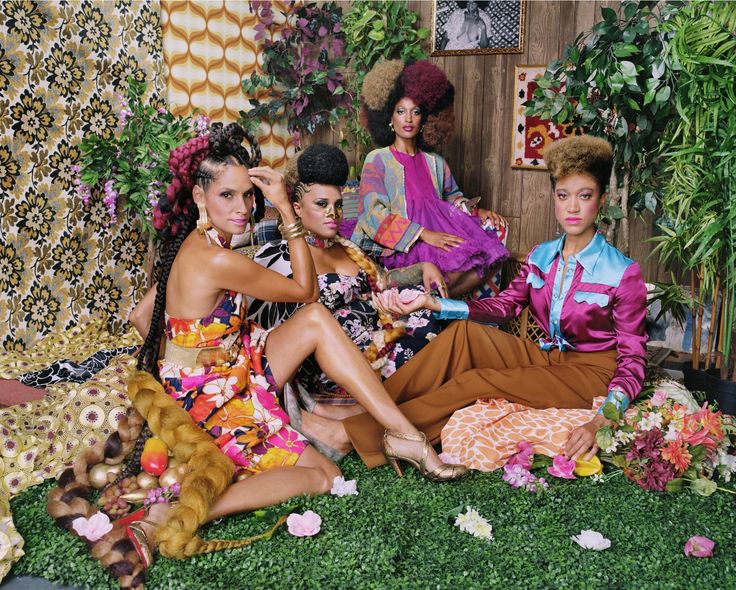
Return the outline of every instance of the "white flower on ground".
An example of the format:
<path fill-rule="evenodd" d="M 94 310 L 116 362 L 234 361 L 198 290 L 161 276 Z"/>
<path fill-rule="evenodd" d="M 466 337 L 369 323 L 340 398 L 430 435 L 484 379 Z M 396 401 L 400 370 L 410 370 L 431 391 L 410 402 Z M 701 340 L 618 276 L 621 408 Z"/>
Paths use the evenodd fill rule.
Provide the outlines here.
<path fill-rule="evenodd" d="M 95 542 L 112 530 L 113 526 L 106 514 L 102 512 L 97 512 L 89 518 L 79 517 L 72 521 L 72 527 L 78 535 L 84 537 L 90 541 Z"/>
<path fill-rule="evenodd" d="M 468 506 L 465 513 L 459 514 L 455 520 L 455 525 L 461 530 L 479 538 L 485 539 L 489 541 L 493 539 L 492 529 L 492 525 L 475 510 L 472 507 Z"/>
<path fill-rule="evenodd" d="M 586 549 L 592 549 L 598 551 L 608 549 L 611 545 L 611 541 L 603 536 L 600 532 L 589 530 L 582 530 L 580 534 L 571 536 L 571 539 L 580 546 Z"/>
<path fill-rule="evenodd" d="M 342 476 L 335 476 L 332 487 L 330 491 L 331 494 L 340 497 L 351 495 L 358 495 L 357 484 L 357 480 L 347 480 Z"/>
<path fill-rule="evenodd" d="M 599 474 L 595 474 L 591 476 L 591 481 L 596 484 L 601 483 L 605 481 L 605 476 L 601 473 Z"/>

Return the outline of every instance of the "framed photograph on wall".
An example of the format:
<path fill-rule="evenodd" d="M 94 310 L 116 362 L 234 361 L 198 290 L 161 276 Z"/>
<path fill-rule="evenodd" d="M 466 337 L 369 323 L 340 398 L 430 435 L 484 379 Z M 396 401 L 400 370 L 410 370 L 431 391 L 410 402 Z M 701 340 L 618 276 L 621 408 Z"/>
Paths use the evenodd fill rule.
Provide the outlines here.
<path fill-rule="evenodd" d="M 432 4 L 432 56 L 514 53 L 524 53 L 524 33 L 526 0 L 430 0 Z"/>
<path fill-rule="evenodd" d="M 516 65 L 514 72 L 515 83 L 514 88 L 514 118 L 512 134 L 511 167 L 516 168 L 547 170 L 542 154 L 545 147 L 552 142 L 567 136 L 573 133 L 578 134 L 583 132 L 578 129 L 572 131 L 568 125 L 560 125 L 535 115 L 527 115 L 523 104 L 532 98 L 534 91 L 537 87 L 536 79 L 543 76 L 546 69 L 546 65 Z"/>

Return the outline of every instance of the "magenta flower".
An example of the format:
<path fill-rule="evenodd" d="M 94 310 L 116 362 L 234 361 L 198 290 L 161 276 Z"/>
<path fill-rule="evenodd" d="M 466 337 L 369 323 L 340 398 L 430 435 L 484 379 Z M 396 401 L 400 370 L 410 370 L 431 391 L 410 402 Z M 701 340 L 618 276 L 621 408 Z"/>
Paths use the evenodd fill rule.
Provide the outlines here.
<path fill-rule="evenodd" d="M 655 407 L 661 407 L 666 402 L 667 398 L 667 392 L 662 389 L 657 389 L 650 400 L 651 405 Z"/>
<path fill-rule="evenodd" d="M 691 536 L 684 546 L 684 552 L 687 557 L 711 557 L 713 554 L 713 550 L 715 546 L 715 542 L 708 538 L 703 536 Z"/>
<path fill-rule="evenodd" d="M 518 452 L 510 457 L 507 462 L 507 465 L 521 465 L 524 469 L 529 470 L 531 469 L 533 461 L 533 447 L 528 441 L 523 441 L 518 444 Z"/>
<path fill-rule="evenodd" d="M 547 470 L 549 474 L 555 477 L 567 479 L 577 479 L 573 472 L 575 468 L 575 461 L 566 459 L 563 455 L 556 455 L 553 459 L 553 464 Z"/>

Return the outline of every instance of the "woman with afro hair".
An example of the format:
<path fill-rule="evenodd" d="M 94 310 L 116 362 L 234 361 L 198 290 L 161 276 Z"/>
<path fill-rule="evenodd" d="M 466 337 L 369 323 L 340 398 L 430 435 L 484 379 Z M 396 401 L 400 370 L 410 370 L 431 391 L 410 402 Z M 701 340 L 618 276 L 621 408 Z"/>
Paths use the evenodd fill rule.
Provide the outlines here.
<path fill-rule="evenodd" d="M 444 325 L 424 309 L 399 322 L 377 311 L 371 300 L 371 295 L 386 289 L 423 286 L 427 292 L 444 281 L 440 272 L 433 263 L 421 263 L 388 271 L 372 260 L 353 243 L 340 235 L 337 231 L 343 216 L 341 188 L 348 178 L 348 163 L 344 153 L 337 147 L 317 143 L 298 153 L 290 160 L 285 173 L 287 188 L 296 213 L 307 231 L 306 240 L 316 268 L 320 294 L 319 301 L 328 308 L 371 365 L 383 378 L 387 378 L 436 336 Z M 296 381 L 305 407 L 327 416 L 356 411 L 355 400 L 325 375 L 313 359 L 308 359 L 298 371 Z M 250 317 L 262 326 L 270 328 L 280 324 L 300 308 L 302 304 L 280 303 L 256 300 L 249 304 Z M 286 276 L 293 275 L 288 243 L 283 240 L 266 244 L 256 253 L 255 261 Z M 444 289 L 440 289 L 440 294 L 446 296 Z"/>
<path fill-rule="evenodd" d="M 146 339 L 138 354 L 139 367 L 153 376 L 142 373 L 129 385 L 129 395 L 137 410 L 101 448 L 85 454 L 60 479 L 60 487 L 49 496 L 49 510 L 61 525 L 71 529 L 74 517 L 93 513 L 82 497 L 88 493 L 89 470 L 94 461 L 120 462 L 133 443 L 139 449 L 142 419 L 190 469 L 182 483 L 179 507 L 155 503 L 141 520 L 133 517 L 109 534 L 123 529 L 135 551 L 114 539 L 94 547 L 93 552 L 126 585 L 137 588 L 142 580 L 138 575 L 150 562 L 154 543 L 167 555 L 182 557 L 239 545 L 200 540 L 194 533 L 202 523 L 227 515 L 276 504 L 298 495 L 327 493 L 341 471 L 292 427 L 281 401 L 282 389 L 304 360 L 312 354 L 330 379 L 342 386 L 364 409 L 387 427 L 383 445 L 389 461 L 406 460 L 432 481 L 450 481 L 468 472 L 463 466 L 444 464 L 416 428 L 401 414 L 358 349 L 323 304 L 313 303 L 318 297 L 316 274 L 301 222 L 296 217 L 281 174 L 266 166 L 258 166 L 260 152 L 244 148 L 245 131 L 235 123 L 225 126 L 214 124 L 209 135 L 195 138 L 171 152 L 169 164 L 173 179 L 154 211 L 154 224 L 161 238 L 162 264 Z M 288 245 L 293 273 L 289 278 L 263 267 L 231 249 L 232 238 L 246 231 L 255 198 L 265 196 L 281 214 L 281 232 Z M 270 331 L 246 319 L 246 295 L 266 300 L 308 303 L 288 320 Z M 139 563 L 129 564 L 129 557 L 138 553 Z M 231 484 L 233 471 L 244 477 Z M 136 453 L 128 466 L 136 468 Z"/>
<path fill-rule="evenodd" d="M 406 62 L 393 60 L 380 63 L 367 74 L 363 85 L 361 115 L 376 145 L 382 146 L 368 154 L 362 171 L 360 187 L 361 202 L 359 218 L 352 236 L 353 241 L 371 254 L 380 254 L 383 264 L 390 269 L 408 266 L 421 262 L 432 262 L 442 271 L 451 296 L 462 295 L 484 282 L 494 267 L 507 258 L 509 254 L 492 229 L 485 231 L 481 225 L 486 222 L 493 228 L 506 221 L 495 213 L 474 206 L 477 199 L 467 200 L 459 189 L 444 159 L 433 151 L 449 142 L 454 126 L 453 104 L 454 88 L 440 68 L 427 61 Z"/>
<path fill-rule="evenodd" d="M 646 361 L 646 289 L 639 265 L 622 254 L 597 231 L 596 218 L 607 197 L 606 188 L 612 167 L 612 147 L 603 139 L 583 135 L 554 142 L 545 151 L 544 157 L 550 171 L 554 212 L 563 235 L 534 247 L 510 285 L 496 297 L 464 302 L 422 294 L 406 305 L 392 294 L 381 295 L 376 304 L 386 312 L 400 316 L 421 309 L 431 309 L 442 319 L 471 320 L 454 322 L 384 384 L 401 409 L 428 437 L 435 441 L 453 412 L 481 399 L 499 398 L 533 408 L 591 408 L 594 397 L 608 395 L 606 401 L 623 411 L 641 392 Z M 343 425 L 354 445 L 369 465 L 383 463 L 377 452 L 375 426 L 367 415 L 348 418 Z M 601 408 L 590 421 L 571 431 L 562 451 L 570 459 L 597 453 L 595 434 L 607 421 Z M 504 323 L 518 316 L 526 306 L 545 335 L 537 342 L 515 336 L 482 323 Z"/>

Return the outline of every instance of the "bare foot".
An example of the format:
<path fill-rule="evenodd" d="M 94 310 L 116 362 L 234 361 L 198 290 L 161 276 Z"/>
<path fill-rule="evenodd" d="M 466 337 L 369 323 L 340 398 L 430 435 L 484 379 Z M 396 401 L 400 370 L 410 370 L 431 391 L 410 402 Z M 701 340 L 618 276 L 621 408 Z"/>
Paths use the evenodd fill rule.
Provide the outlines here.
<path fill-rule="evenodd" d="M 302 411 L 302 429 L 305 434 L 321 442 L 339 452 L 347 454 L 352 450 L 350 441 L 340 421 L 325 418 L 310 412 Z"/>
<path fill-rule="evenodd" d="M 339 421 L 360 414 L 365 413 L 365 409 L 360 404 L 342 405 L 335 405 L 321 404 L 317 403 L 313 410 L 314 414 L 326 418 Z"/>

